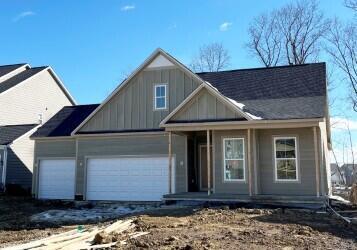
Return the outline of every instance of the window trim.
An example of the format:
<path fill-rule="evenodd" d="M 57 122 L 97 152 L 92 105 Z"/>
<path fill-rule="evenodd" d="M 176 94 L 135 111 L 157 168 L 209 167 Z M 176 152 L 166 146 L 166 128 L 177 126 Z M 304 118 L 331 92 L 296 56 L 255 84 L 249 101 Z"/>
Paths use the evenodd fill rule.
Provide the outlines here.
<path fill-rule="evenodd" d="M 154 90 L 154 99 L 153 97 L 154 110 L 167 110 L 167 105 L 168 107 L 167 102 L 168 102 L 167 97 L 167 84 L 165 83 L 158 83 L 160 84 L 155 84 L 154 87 L 153 92 Z M 159 87 L 164 87 L 165 89 L 165 106 L 161 108 L 157 107 L 157 105 L 156 98 L 157 100 L 156 92 L 156 88 Z M 162 97 L 161 95 L 160 97 Z"/>
<path fill-rule="evenodd" d="M 297 136 L 273 136 L 273 147 L 274 167 L 274 181 L 279 183 L 284 182 L 290 183 L 295 182 L 300 182 L 299 173 L 299 162 L 298 160 L 299 156 L 298 145 L 298 141 Z M 277 161 L 278 159 L 289 160 L 293 159 L 295 160 L 296 170 L 296 178 L 294 179 L 280 179 L 278 178 L 277 169 Z M 295 158 L 277 158 L 276 155 L 276 140 L 280 140 L 278 139 L 294 139 L 295 143 Z"/>
<path fill-rule="evenodd" d="M 223 181 L 227 183 L 238 182 L 246 182 L 246 163 L 245 144 L 245 138 L 243 137 L 227 137 L 222 139 L 222 150 L 223 156 L 222 154 L 223 164 Z M 243 174 L 244 178 L 242 179 L 226 179 L 225 168 L 226 160 L 243 160 Z M 226 159 L 225 156 L 226 151 L 225 146 L 225 141 L 227 141 L 228 140 L 242 140 L 243 142 L 243 158 L 241 159 Z"/>

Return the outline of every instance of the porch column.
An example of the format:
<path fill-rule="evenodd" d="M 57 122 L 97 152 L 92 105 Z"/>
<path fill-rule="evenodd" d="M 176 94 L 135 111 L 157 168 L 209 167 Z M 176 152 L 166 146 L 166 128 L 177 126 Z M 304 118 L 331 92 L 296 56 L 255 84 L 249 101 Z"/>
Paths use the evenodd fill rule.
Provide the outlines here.
<path fill-rule="evenodd" d="M 314 147 L 315 166 L 315 170 L 316 184 L 316 194 L 318 198 L 320 195 L 320 177 L 319 164 L 319 160 L 318 143 L 317 132 L 316 127 L 313 127 L 313 131 Z"/>
<path fill-rule="evenodd" d="M 168 150 L 169 166 L 169 184 L 168 182 L 169 188 L 169 194 L 173 193 L 172 192 L 172 133 L 170 130 L 168 138 Z"/>
<path fill-rule="evenodd" d="M 248 129 L 247 134 L 247 142 L 248 154 L 247 158 L 248 168 L 248 180 L 249 190 L 249 194 L 251 197 L 253 193 L 252 186 L 252 168 L 251 159 L 252 161 L 251 150 L 251 129 Z"/>
<path fill-rule="evenodd" d="M 212 194 L 211 193 L 211 182 L 210 184 L 211 176 L 211 168 L 210 145 L 210 132 L 211 131 L 207 130 L 207 171 L 208 185 L 207 183 L 208 191 L 208 195 Z"/>

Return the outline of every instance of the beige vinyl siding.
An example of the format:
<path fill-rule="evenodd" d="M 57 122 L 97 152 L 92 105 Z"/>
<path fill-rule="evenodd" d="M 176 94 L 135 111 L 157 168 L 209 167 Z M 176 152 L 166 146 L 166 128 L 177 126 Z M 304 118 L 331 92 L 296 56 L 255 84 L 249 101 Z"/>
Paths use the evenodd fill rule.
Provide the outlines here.
<path fill-rule="evenodd" d="M 37 189 L 38 183 L 37 176 L 38 178 L 38 163 L 39 159 L 44 158 L 76 158 L 76 143 L 74 139 L 63 139 L 59 140 L 53 139 L 55 140 L 35 140 L 35 146 L 34 155 L 35 153 L 34 165 L 33 178 L 32 193 L 35 194 Z"/>
<path fill-rule="evenodd" d="M 88 138 L 78 139 L 78 148 L 76 180 L 76 195 L 83 195 L 85 192 L 86 182 L 85 184 L 86 158 L 91 157 L 101 157 L 140 156 L 144 157 L 147 156 L 168 156 L 168 138 L 167 134 L 161 134 L 159 135 L 141 135 L 125 136 L 114 138 Z M 186 191 L 187 178 L 186 173 L 186 160 L 185 156 L 186 144 L 186 137 L 174 135 L 172 143 L 173 156 L 175 157 L 175 170 L 176 180 L 175 178 L 176 187 L 175 185 L 176 192 L 182 192 Z"/>
<path fill-rule="evenodd" d="M 148 129 L 159 128 L 159 123 L 175 108 L 195 89 L 198 87 L 199 83 L 179 68 L 177 67 L 150 69 L 142 70 L 106 104 L 79 130 L 81 131 L 116 130 L 139 129 Z M 168 89 L 167 94 L 168 109 L 164 110 L 154 110 L 154 88 L 155 84 L 167 84 Z"/>
<path fill-rule="evenodd" d="M 32 130 L 16 140 L 8 147 L 7 152 L 7 159 L 6 180 L 6 184 L 17 184 L 23 187 L 30 189 L 32 184 L 33 165 L 34 155 L 34 146 L 35 142 L 28 137 L 36 130 L 32 128 Z"/>
<path fill-rule="evenodd" d="M 60 110 L 63 106 L 72 105 L 70 101 L 48 71 L 44 70 L 36 75 L 32 78 L 0 94 L 0 107 L 7 107 L 1 109 L 0 116 L 0 125 L 23 124 L 32 124 L 38 122 L 38 116 L 41 112 L 45 121 L 47 120 Z"/>
<path fill-rule="evenodd" d="M 173 121 L 195 120 L 218 119 L 227 119 L 242 118 L 242 116 L 238 115 L 236 111 L 229 107 L 216 97 L 211 94 L 207 89 L 203 88 L 195 96 L 195 97 L 183 106 L 179 112 L 173 116 L 170 120 Z"/>
<path fill-rule="evenodd" d="M 15 70 L 14 70 L 7 74 L 1 77 L 0 78 L 0 84 L 8 79 L 16 75 L 17 74 L 21 73 L 22 71 L 26 70 L 26 67 L 24 66 L 19 68 L 18 68 Z"/>
<path fill-rule="evenodd" d="M 315 163 L 314 156 L 314 145 L 313 132 L 312 128 L 301 128 L 297 129 L 273 129 L 259 130 L 258 134 L 259 138 L 259 162 L 258 167 L 260 170 L 260 185 L 261 187 L 260 194 L 273 195 L 316 195 Z M 295 136 L 297 139 L 297 152 L 298 176 L 299 180 L 296 182 L 276 182 L 275 179 L 274 153 L 273 138 L 275 136 Z"/>
<path fill-rule="evenodd" d="M 220 194 L 240 194 L 249 195 L 249 189 L 247 179 L 248 181 L 248 170 L 247 151 L 248 153 L 247 146 L 247 130 L 229 130 L 225 131 L 214 131 L 214 145 L 213 143 L 215 155 L 213 156 L 214 160 L 214 187 L 215 193 Z M 244 138 L 245 163 L 245 177 L 246 181 L 224 181 L 224 170 L 223 147 L 223 138 Z"/>

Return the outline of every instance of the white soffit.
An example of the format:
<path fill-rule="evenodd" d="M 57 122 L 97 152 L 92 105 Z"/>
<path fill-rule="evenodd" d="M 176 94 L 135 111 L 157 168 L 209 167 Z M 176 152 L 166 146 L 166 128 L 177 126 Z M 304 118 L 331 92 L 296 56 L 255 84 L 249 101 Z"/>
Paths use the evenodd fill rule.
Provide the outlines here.
<path fill-rule="evenodd" d="M 168 60 L 168 59 L 163 56 L 164 55 L 159 54 L 147 67 L 148 68 L 152 68 L 165 67 L 174 66 L 174 64 Z"/>

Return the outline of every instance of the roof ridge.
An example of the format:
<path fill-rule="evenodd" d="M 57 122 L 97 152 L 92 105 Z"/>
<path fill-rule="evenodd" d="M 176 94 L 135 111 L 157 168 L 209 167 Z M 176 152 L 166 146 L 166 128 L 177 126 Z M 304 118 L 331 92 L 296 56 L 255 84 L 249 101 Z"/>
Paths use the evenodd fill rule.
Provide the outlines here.
<path fill-rule="evenodd" d="M 29 64 L 27 63 L 18 63 L 16 64 L 10 64 L 0 65 L 0 67 L 16 66 L 20 65 L 18 66 L 22 65 L 21 66 Z"/>
<path fill-rule="evenodd" d="M 230 72 L 241 71 L 259 70 L 267 70 L 279 68 L 289 68 L 305 66 L 318 65 L 324 65 L 327 63 L 325 62 L 317 62 L 315 63 L 295 64 L 293 65 L 283 65 L 268 67 L 264 67 L 246 68 L 238 69 L 226 70 L 211 72 L 207 71 L 201 72 L 197 72 L 194 74 L 199 74 L 216 73 Z"/>
<path fill-rule="evenodd" d="M 100 103 L 95 103 L 97 104 L 83 104 L 73 105 L 63 106 L 66 107 L 71 107 L 86 106 L 91 106 L 100 105 Z"/>

